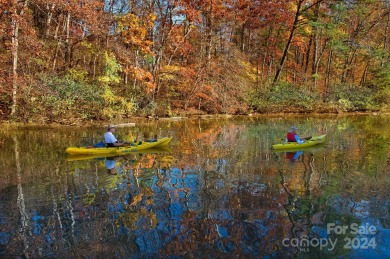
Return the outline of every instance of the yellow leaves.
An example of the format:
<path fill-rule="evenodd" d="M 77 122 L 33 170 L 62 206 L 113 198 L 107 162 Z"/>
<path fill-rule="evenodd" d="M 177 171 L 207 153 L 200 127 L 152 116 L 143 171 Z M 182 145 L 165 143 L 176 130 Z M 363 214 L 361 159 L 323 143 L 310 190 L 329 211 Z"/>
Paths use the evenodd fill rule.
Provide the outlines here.
<path fill-rule="evenodd" d="M 103 98 L 105 102 L 105 103 L 110 104 L 114 104 L 116 100 L 116 98 L 114 94 L 113 93 L 110 88 L 106 87 L 105 92 L 104 90 Z"/>
<path fill-rule="evenodd" d="M 99 76 L 98 79 L 98 81 L 104 83 L 108 83 L 110 81 L 110 77 L 108 76 Z"/>
<path fill-rule="evenodd" d="M 95 46 L 91 43 L 84 41 L 79 44 L 84 47 L 85 47 L 85 48 L 90 50 L 95 48 Z"/>
<path fill-rule="evenodd" d="M 67 72 L 69 76 L 73 79 L 77 81 L 84 81 L 87 76 L 88 72 L 84 70 L 75 68 L 69 68 Z"/>
<path fill-rule="evenodd" d="M 108 118 L 112 118 L 115 114 L 131 113 L 135 110 L 135 106 L 133 102 L 127 100 L 123 97 L 119 96 L 117 96 L 113 93 L 109 87 L 106 87 L 103 96 L 102 96 L 106 105 L 102 112 L 104 117 Z"/>
<path fill-rule="evenodd" d="M 157 16 L 156 14 L 152 13 L 150 14 L 149 14 L 146 16 L 147 20 L 147 24 L 149 27 L 153 27 L 154 25 L 154 21 L 156 20 Z"/>
<path fill-rule="evenodd" d="M 288 4 L 288 9 L 293 12 L 296 12 L 298 7 L 297 8 L 297 4 L 293 1 L 290 1 Z"/>
<path fill-rule="evenodd" d="M 138 16 L 136 16 L 136 15 L 131 13 L 126 15 L 122 16 L 117 19 L 118 23 L 118 31 L 122 37 L 124 42 L 128 44 L 139 45 L 141 45 L 142 41 L 145 37 L 147 31 L 145 27 L 141 27 L 141 25 Z"/>
<path fill-rule="evenodd" d="M 165 81 L 169 81 L 174 79 L 176 78 L 178 73 L 180 72 L 182 68 L 178 66 L 174 66 L 168 65 L 167 66 L 163 66 L 160 71 L 159 78 L 159 80 Z"/>
<path fill-rule="evenodd" d="M 130 13 L 123 16 L 121 16 L 116 19 L 118 23 L 117 31 L 118 31 L 122 38 L 123 42 L 132 46 L 137 49 L 141 50 L 144 53 L 148 53 L 152 54 L 150 47 L 153 42 L 147 39 L 147 32 L 153 29 L 154 23 L 156 16 L 154 13 L 146 15 L 143 21 L 135 14 Z"/>
<path fill-rule="evenodd" d="M 298 8 L 298 6 L 297 2 L 294 1 L 290 1 L 288 4 L 288 9 L 291 13 L 291 15 L 296 13 Z M 304 17 L 301 15 L 300 14 L 298 18 L 300 21 L 304 20 Z M 302 6 L 301 4 L 300 11 L 302 10 Z M 298 0 L 304 2 L 306 1 Z M 308 2 L 310 2 L 309 0 Z"/>
<path fill-rule="evenodd" d="M 104 56 L 105 58 L 105 75 L 103 76 L 98 77 L 98 81 L 105 83 L 114 82 L 119 83 L 120 79 L 119 75 L 118 77 L 118 73 L 121 69 L 121 66 L 117 63 L 116 58 L 112 53 L 110 54 L 106 52 Z"/>
<path fill-rule="evenodd" d="M 303 28 L 304 32 L 308 35 L 312 34 L 312 30 L 313 31 L 311 26 L 304 26 Z"/>
<path fill-rule="evenodd" d="M 160 73 L 160 74 L 158 78 L 159 80 L 164 81 L 169 81 L 174 79 L 177 77 L 173 74 L 167 73 Z"/>
<path fill-rule="evenodd" d="M 135 206 L 142 201 L 143 194 L 141 193 L 139 194 L 135 196 L 134 195 L 133 202 L 129 205 L 134 206 Z"/>
<path fill-rule="evenodd" d="M 244 68 L 244 72 L 245 71 L 248 78 L 254 83 L 256 82 L 256 69 L 248 62 L 241 60 L 239 60 L 240 65 Z"/>
<path fill-rule="evenodd" d="M 173 163 L 177 161 L 176 160 L 173 156 L 165 156 L 157 160 L 160 162 L 160 166 L 163 168 L 170 168 Z"/>
<path fill-rule="evenodd" d="M 160 72 L 157 75 L 158 81 L 166 84 L 168 90 L 176 93 L 177 94 L 184 94 L 191 88 L 187 87 L 194 84 L 196 80 L 197 71 L 190 67 L 179 66 L 171 65 L 161 66 Z"/>
<path fill-rule="evenodd" d="M 181 67 L 180 66 L 166 65 L 167 66 L 163 66 L 161 69 L 161 71 L 165 72 L 166 73 L 176 73 L 180 71 L 181 69 Z"/>

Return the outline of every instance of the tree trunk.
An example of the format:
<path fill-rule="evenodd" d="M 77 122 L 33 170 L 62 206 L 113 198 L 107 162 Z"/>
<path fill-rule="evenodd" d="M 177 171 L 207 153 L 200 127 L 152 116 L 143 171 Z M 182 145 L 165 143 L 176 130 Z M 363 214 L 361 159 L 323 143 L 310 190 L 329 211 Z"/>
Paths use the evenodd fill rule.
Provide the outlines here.
<path fill-rule="evenodd" d="M 364 85 L 364 84 L 366 81 L 368 68 L 370 60 L 368 59 L 366 64 L 365 67 L 364 71 L 359 84 L 360 86 Z"/>
<path fill-rule="evenodd" d="M 318 71 L 318 29 L 315 25 L 313 28 L 313 35 L 312 33 L 313 39 L 313 43 L 312 70 L 312 74 L 311 72 L 313 83 L 313 87 L 310 87 L 310 91 L 311 89 L 312 91 L 314 86 L 314 90 L 317 86 L 317 77 L 316 75 Z M 314 22 L 317 23 L 318 19 L 319 13 L 320 4 L 317 4 L 314 11 Z"/>
<path fill-rule="evenodd" d="M 124 73 L 124 84 L 127 85 L 128 83 L 128 73 L 126 73 L 128 72 Z M 129 63 L 126 61 L 125 68 L 127 72 L 129 68 Z"/>
<path fill-rule="evenodd" d="M 390 11 L 387 15 L 387 21 L 385 29 L 383 43 L 383 47 L 384 51 L 387 51 L 388 37 L 389 30 L 390 26 Z M 382 58 L 381 61 L 381 67 L 385 67 L 384 66 L 386 62 L 385 58 Z"/>
<path fill-rule="evenodd" d="M 93 78 L 92 76 L 93 80 L 95 80 L 96 76 L 96 66 L 97 54 L 94 54 L 93 61 Z"/>
<path fill-rule="evenodd" d="M 71 53 L 70 40 L 70 12 L 67 12 L 66 19 L 65 28 L 66 32 L 65 45 L 65 61 L 68 67 L 70 64 L 70 57 Z"/>
<path fill-rule="evenodd" d="M 277 68 L 275 76 L 272 85 L 273 85 L 279 80 L 281 72 L 283 69 L 284 64 L 288 54 L 289 49 L 293 39 L 296 28 L 297 29 L 299 21 L 299 16 L 306 11 L 314 6 L 316 6 L 320 4 L 320 3 L 325 0 L 318 0 L 311 4 L 305 5 L 302 9 L 303 3 L 304 5 L 305 0 L 298 0 L 297 2 L 297 6 L 293 24 L 290 33 L 285 49 L 284 49 L 282 57 L 278 67 Z"/>
<path fill-rule="evenodd" d="M 57 41 L 57 42 L 52 61 L 52 71 L 54 71 L 56 67 L 58 53 L 60 46 L 60 40 Z M 59 25 L 61 21 L 61 15 L 58 19 L 56 27 L 53 38 L 56 40 L 58 39 L 58 34 L 60 25 Z"/>
<path fill-rule="evenodd" d="M 22 182 L 22 170 L 20 161 L 20 157 L 19 142 L 16 136 L 12 137 L 14 143 L 15 163 L 16 167 L 17 187 L 17 197 L 16 202 L 19 212 L 20 219 L 20 223 L 19 234 L 20 234 L 23 241 L 24 249 L 24 253 L 29 247 L 28 239 L 30 226 L 30 221 L 27 210 L 26 209 L 24 196 Z"/>
<path fill-rule="evenodd" d="M 350 50 L 350 51 L 346 57 L 345 62 L 343 67 L 343 71 L 341 81 L 342 85 L 343 84 L 347 83 L 349 75 L 351 75 L 352 67 L 352 65 L 355 59 L 356 51 L 357 51 L 356 49 L 351 47 Z"/>
<path fill-rule="evenodd" d="M 326 69 L 325 86 L 326 95 L 330 94 L 329 93 L 330 76 L 331 72 L 331 65 L 333 52 L 331 47 L 329 50 L 329 51 L 327 63 Z"/>
<path fill-rule="evenodd" d="M 240 37 L 241 43 L 241 47 L 240 47 L 242 52 L 246 51 L 245 50 L 245 23 L 243 23 L 240 30 Z"/>
<path fill-rule="evenodd" d="M 48 14 L 46 27 L 47 26 L 45 35 L 48 39 L 50 32 L 50 26 L 53 14 L 53 9 L 54 11 L 55 4 L 51 4 L 51 6 L 48 6 Z"/>
<path fill-rule="evenodd" d="M 28 0 L 27 0 L 23 2 L 23 5 L 18 15 L 17 11 L 17 3 L 14 9 L 14 15 L 12 15 L 12 39 L 11 41 L 12 45 L 11 50 L 12 48 L 12 98 L 11 115 L 10 113 L 11 118 L 15 116 L 16 115 L 18 91 L 18 60 L 19 38 L 19 32 L 20 22 L 19 20 L 23 15 L 28 3 Z"/>
<path fill-rule="evenodd" d="M 279 80 L 281 71 L 283 70 L 284 63 L 285 61 L 294 36 L 295 30 L 297 29 L 298 25 L 299 18 L 302 4 L 304 1 L 305 0 L 299 0 L 297 4 L 297 9 L 295 15 L 294 20 L 290 33 L 288 40 L 281 59 L 279 66 L 277 69 L 273 82 L 274 85 L 278 80 Z"/>
<path fill-rule="evenodd" d="M 308 48 L 306 53 L 305 62 L 305 69 L 304 67 L 305 75 L 308 71 L 309 64 L 310 58 L 311 48 L 313 40 L 313 34 L 311 34 L 309 39 Z"/>
<path fill-rule="evenodd" d="M 207 32 L 206 39 L 206 53 L 207 65 L 208 65 L 211 59 L 212 40 L 212 26 L 213 8 L 213 1 L 211 1 L 210 4 L 210 8 L 207 16 L 206 25 L 206 34 Z"/>
<path fill-rule="evenodd" d="M 266 62 L 268 57 L 267 58 L 267 53 L 264 53 L 263 58 L 261 72 L 261 81 L 265 80 L 264 79 L 264 75 L 266 74 L 265 71 Z"/>

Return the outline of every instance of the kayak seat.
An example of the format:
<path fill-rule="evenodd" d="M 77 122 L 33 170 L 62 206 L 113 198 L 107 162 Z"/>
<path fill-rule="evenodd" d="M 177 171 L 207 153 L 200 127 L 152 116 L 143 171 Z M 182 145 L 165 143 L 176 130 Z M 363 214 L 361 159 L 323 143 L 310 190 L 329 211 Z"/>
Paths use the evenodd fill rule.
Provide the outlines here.
<path fill-rule="evenodd" d="M 99 142 L 95 144 L 94 143 L 93 147 L 106 147 L 106 144 L 103 142 Z"/>

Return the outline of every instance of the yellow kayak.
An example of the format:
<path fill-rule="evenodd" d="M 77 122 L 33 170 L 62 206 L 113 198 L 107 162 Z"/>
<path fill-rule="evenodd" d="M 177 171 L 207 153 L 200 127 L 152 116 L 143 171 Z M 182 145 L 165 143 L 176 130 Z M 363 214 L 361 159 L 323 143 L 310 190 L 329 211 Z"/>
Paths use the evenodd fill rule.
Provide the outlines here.
<path fill-rule="evenodd" d="M 66 152 L 70 154 L 98 155 L 104 154 L 115 155 L 119 155 L 128 153 L 133 152 L 137 152 L 143 150 L 154 148 L 162 147 L 167 145 L 171 141 L 172 137 L 165 137 L 160 139 L 152 141 L 142 141 L 141 143 L 127 146 L 115 147 L 95 147 L 91 146 L 83 147 L 70 147 L 66 149 Z"/>
<path fill-rule="evenodd" d="M 318 136 L 313 136 L 311 139 L 307 140 L 300 144 L 299 144 L 296 142 L 287 142 L 273 145 L 272 148 L 275 150 L 281 150 L 298 149 L 302 148 L 309 147 L 319 144 L 324 143 L 326 139 L 326 134 Z"/>
<path fill-rule="evenodd" d="M 133 154 L 156 154 L 167 153 L 172 152 L 170 148 L 166 146 L 162 146 L 154 148 L 130 152 L 132 153 L 128 152 L 119 154 L 69 154 L 66 158 L 67 161 L 72 161 L 91 160 L 100 159 L 116 157 L 121 156 L 125 157 L 130 155 Z"/>

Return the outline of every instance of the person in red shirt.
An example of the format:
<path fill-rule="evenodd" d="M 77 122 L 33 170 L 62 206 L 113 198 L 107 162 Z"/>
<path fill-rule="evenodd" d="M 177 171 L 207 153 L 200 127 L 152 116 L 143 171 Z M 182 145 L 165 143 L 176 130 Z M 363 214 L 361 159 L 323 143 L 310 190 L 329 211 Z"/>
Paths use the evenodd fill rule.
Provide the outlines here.
<path fill-rule="evenodd" d="M 303 151 L 299 150 L 301 151 L 293 152 L 287 152 L 286 154 L 286 158 L 290 160 L 292 162 L 296 161 L 299 157 L 302 153 L 303 155 Z"/>
<path fill-rule="evenodd" d="M 288 131 L 286 139 L 286 142 L 296 142 L 300 144 L 304 142 L 304 141 L 300 139 L 296 132 L 297 128 L 295 126 L 291 126 Z"/>

